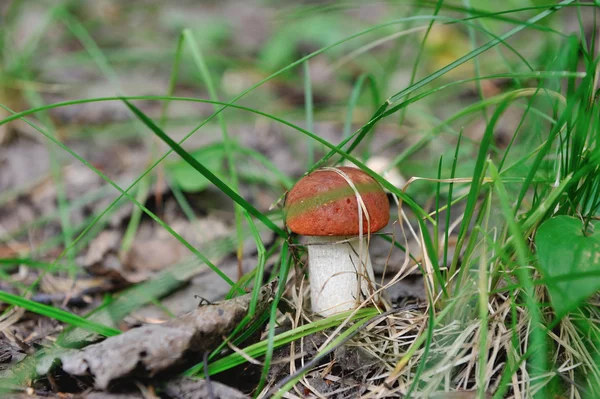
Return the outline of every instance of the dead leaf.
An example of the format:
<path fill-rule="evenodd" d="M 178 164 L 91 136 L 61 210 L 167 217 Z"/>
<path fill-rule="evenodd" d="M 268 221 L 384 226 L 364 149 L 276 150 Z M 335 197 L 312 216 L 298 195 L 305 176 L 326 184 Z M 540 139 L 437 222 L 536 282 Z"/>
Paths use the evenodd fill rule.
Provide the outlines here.
<path fill-rule="evenodd" d="M 164 239 L 160 238 L 156 238 L 145 240 L 136 240 L 133 244 L 124 261 L 128 269 L 139 270 L 156 271 L 161 270 L 168 266 L 175 264 L 189 254 L 189 250 L 182 245 L 178 240 L 171 236 Z"/>
<path fill-rule="evenodd" d="M 251 293 L 234 299 L 210 305 L 203 306 L 178 318 L 162 324 L 144 326 L 130 330 L 120 335 L 108 338 L 102 342 L 91 345 L 82 350 L 75 350 L 59 355 L 63 370 L 70 374 L 80 376 L 93 376 L 95 388 L 106 390 L 113 381 L 126 378 L 151 378 L 162 372 L 178 370 L 197 362 L 201 359 L 201 353 L 215 349 L 222 341 L 222 337 L 228 335 L 246 315 L 251 298 Z M 273 281 L 262 288 L 257 306 L 257 315 L 264 311 L 271 300 L 276 285 Z M 41 370 L 38 366 L 38 373 L 42 374 L 49 370 Z"/>
<path fill-rule="evenodd" d="M 19 257 L 20 253 L 27 253 L 31 247 L 26 243 L 12 243 L 8 245 L 0 244 L 0 258 L 8 258 Z"/>
<path fill-rule="evenodd" d="M 190 251 L 169 232 L 152 222 L 146 221 L 140 224 L 136 237 L 127 253 L 120 253 L 122 236 L 121 228 L 117 228 L 100 233 L 91 243 L 83 263 L 87 271 L 95 275 L 107 277 L 119 282 L 130 284 L 138 283 L 147 280 L 157 273 L 181 261 L 186 257 L 190 255 Z M 176 218 L 167 221 L 171 227 L 189 243 L 197 248 L 217 239 L 229 236 L 232 229 L 226 225 L 224 221 L 208 216 L 192 222 Z"/>
<path fill-rule="evenodd" d="M 98 235 L 90 244 L 86 255 L 83 261 L 83 265 L 87 271 L 94 275 L 106 277 L 117 281 L 121 281 L 131 283 L 131 281 L 124 276 L 122 264 L 118 259 L 117 254 L 122 236 L 122 232 L 115 230 L 105 230 Z"/>
<path fill-rule="evenodd" d="M 92 302 L 92 296 L 98 294 L 108 292 L 114 290 L 116 286 L 106 279 L 97 277 L 82 276 L 75 279 L 64 277 L 57 277 L 51 274 L 47 274 L 42 277 L 40 286 L 42 291 L 33 295 L 31 299 L 37 302 L 46 304 L 59 303 L 64 303 L 70 306 L 86 306 Z"/>
<path fill-rule="evenodd" d="M 84 261 L 84 266 L 89 268 L 94 266 L 103 261 L 105 256 L 109 253 L 116 251 L 118 248 L 121 237 L 121 233 L 113 230 L 105 230 L 98 235 L 91 243 L 90 245 Z"/>

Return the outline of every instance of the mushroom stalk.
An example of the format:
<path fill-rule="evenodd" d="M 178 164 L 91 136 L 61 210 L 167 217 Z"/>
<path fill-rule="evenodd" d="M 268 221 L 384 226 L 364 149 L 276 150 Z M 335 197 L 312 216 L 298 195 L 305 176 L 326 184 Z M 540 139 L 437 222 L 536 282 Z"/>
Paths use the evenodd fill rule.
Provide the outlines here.
<path fill-rule="evenodd" d="M 354 236 L 307 236 L 309 271 L 309 276 L 311 288 L 311 294 L 312 310 L 321 315 L 326 316 L 353 309 L 370 296 L 375 291 L 373 270 L 367 247 L 366 237 L 362 237 L 362 247 L 360 237 Z M 374 300 L 378 300 L 378 296 L 374 296 Z"/>

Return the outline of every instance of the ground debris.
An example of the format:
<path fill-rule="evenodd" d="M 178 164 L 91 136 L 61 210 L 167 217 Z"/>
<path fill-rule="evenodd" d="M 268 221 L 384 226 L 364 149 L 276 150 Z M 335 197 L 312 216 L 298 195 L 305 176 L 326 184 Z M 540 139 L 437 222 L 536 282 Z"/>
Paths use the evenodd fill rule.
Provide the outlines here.
<path fill-rule="evenodd" d="M 4 336 L 0 336 L 0 371 L 5 370 L 24 358 L 25 354 L 24 350 L 11 342 Z"/>
<path fill-rule="evenodd" d="M 180 241 L 163 228 L 149 221 L 145 221 L 140 224 L 136 237 L 128 251 L 123 254 L 121 248 L 123 237 L 120 228 L 102 231 L 90 244 L 87 253 L 82 261 L 83 265 L 90 274 L 104 277 L 122 285 L 128 285 L 146 281 L 162 270 L 183 260 L 191 252 Z M 222 220 L 212 217 L 204 217 L 192 222 L 171 215 L 167 221 L 173 229 L 179 233 L 186 241 L 195 247 L 202 245 L 213 240 L 227 237 L 230 233 L 230 228 Z M 173 203 L 169 199 L 168 204 Z"/>
<path fill-rule="evenodd" d="M 103 392 L 94 391 L 78 395 L 74 398 L 79 399 L 142 399 L 144 398 L 143 394 L 139 393 L 109 393 Z"/>
<path fill-rule="evenodd" d="M 105 390 L 115 381 L 133 377 L 140 379 L 150 378 L 164 372 L 180 370 L 184 367 L 199 362 L 202 357 L 197 355 L 215 348 L 240 322 L 247 313 L 251 298 L 251 293 L 234 299 L 201 307 L 176 319 L 160 324 L 142 326 L 117 336 L 111 337 L 100 343 L 91 345 L 82 350 L 72 350 L 58 356 L 62 364 L 62 369 L 69 374 L 76 376 L 93 376 L 95 388 Z M 265 310 L 271 300 L 276 283 L 274 282 L 262 287 L 257 306 L 257 314 Z M 38 367 L 38 374 L 45 374 L 48 370 L 42 370 Z"/>
<path fill-rule="evenodd" d="M 336 360 L 336 364 L 346 373 L 350 373 L 374 367 L 378 364 L 378 359 L 359 346 L 344 345 L 337 348 L 334 352 L 334 359 Z"/>
<path fill-rule="evenodd" d="M 225 399 L 243 399 L 248 397 L 236 389 L 235 389 L 221 383 L 213 381 L 201 380 L 197 380 L 186 378 L 171 380 L 165 388 L 165 392 L 170 396 L 175 398 L 190 399 L 202 399 L 206 398 Z"/>
<path fill-rule="evenodd" d="M 239 391 L 224 384 L 213 381 L 209 381 L 202 379 L 196 380 L 188 378 L 178 378 L 170 381 L 164 386 L 159 388 L 161 394 L 160 397 L 176 398 L 181 399 L 202 399 L 206 398 L 223 399 L 245 399 L 249 397 Z M 118 393 L 110 393 L 99 391 L 90 391 L 78 395 L 73 398 L 78 399 L 143 399 L 147 397 L 142 392 Z"/>

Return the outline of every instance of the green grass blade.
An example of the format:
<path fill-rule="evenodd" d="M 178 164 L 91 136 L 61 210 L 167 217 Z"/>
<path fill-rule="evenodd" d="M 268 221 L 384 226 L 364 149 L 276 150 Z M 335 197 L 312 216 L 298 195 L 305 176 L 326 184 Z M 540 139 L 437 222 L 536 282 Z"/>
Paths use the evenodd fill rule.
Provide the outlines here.
<path fill-rule="evenodd" d="M 358 101 L 362 93 L 365 82 L 368 82 L 371 89 L 372 98 L 372 102 L 376 111 L 381 101 L 379 92 L 374 75 L 369 73 L 365 73 L 360 75 L 353 87 L 348 103 L 348 108 L 344 125 L 342 138 L 347 139 L 350 137 L 351 133 L 354 110 L 357 106 Z"/>
<path fill-rule="evenodd" d="M 238 194 L 225 183 L 209 170 L 201 164 L 178 144 L 167 135 L 149 118 L 136 107 L 130 103 L 126 98 L 121 99 L 128 107 L 153 133 L 167 144 L 174 151 L 179 155 L 189 164 L 233 200 L 248 212 L 259 220 L 277 234 L 282 237 L 288 236 L 282 229 L 274 224 L 270 219 L 249 203 Z"/>
<path fill-rule="evenodd" d="M 281 250 L 281 260 L 278 281 L 278 289 L 271 306 L 267 337 L 267 346 L 264 360 L 264 364 L 259 383 L 255 391 L 255 399 L 259 393 L 260 394 L 266 383 L 271 364 L 272 357 L 275 346 L 275 327 L 278 304 L 284 292 L 291 263 L 291 258 L 289 252 L 289 247 L 287 241 L 284 241 Z"/>
<path fill-rule="evenodd" d="M 60 321 L 73 326 L 82 328 L 89 331 L 108 337 L 117 335 L 121 333 L 121 331 L 98 323 L 54 307 L 42 304 L 23 298 L 19 296 L 0 291 L 0 300 L 11 305 L 20 307 L 43 316 Z"/>
<path fill-rule="evenodd" d="M 552 14 L 565 6 L 575 2 L 575 0 L 563 0 L 562 2 L 548 9 L 529 19 L 523 24 L 514 28 L 508 32 L 495 39 L 492 40 L 451 63 L 445 67 L 405 89 L 393 96 L 388 100 L 391 102 L 395 102 L 429 83 L 466 62 L 490 49 L 500 43 L 504 42 L 509 38 L 513 36 L 529 26 L 534 24 Z"/>
<path fill-rule="evenodd" d="M 476 207 L 484 176 L 484 169 L 487 160 L 489 147 L 493 137 L 494 128 L 500 117 L 509 104 L 505 102 L 501 104 L 494 114 L 487 127 L 481 142 L 472 179 L 471 187 L 465 208 L 464 215 L 458 236 L 455 252 L 449 272 L 451 276 L 455 273 L 458 263 L 462 247 L 467 237 L 467 233 Z M 456 289 L 460 290 L 461 279 L 459 278 Z M 464 271 L 461 268 L 461 273 Z"/>
<path fill-rule="evenodd" d="M 272 345 L 274 349 L 308 335 L 331 328 L 338 325 L 344 320 L 348 318 L 352 312 L 345 312 L 320 320 L 316 321 L 286 332 L 279 334 L 274 337 Z M 224 371 L 246 362 L 246 359 L 238 353 L 234 353 L 213 362 L 209 366 L 209 374 L 213 375 Z M 263 356 L 266 352 L 269 345 L 269 340 L 265 340 L 244 348 L 243 351 L 253 358 Z M 357 320 L 372 316 L 377 314 L 377 310 L 373 308 L 359 310 L 350 320 Z M 190 376 L 196 375 L 202 371 L 203 367 L 197 366 L 185 372 L 185 375 Z"/>
<path fill-rule="evenodd" d="M 305 108 L 305 112 L 306 130 L 314 133 L 314 115 L 313 117 L 314 109 L 313 102 L 312 85 L 310 71 L 310 65 L 308 60 L 303 63 L 303 67 L 304 75 L 303 73 L 304 90 Z M 314 162 L 314 144 L 312 140 L 307 140 L 307 164 L 309 168 Z"/>
<path fill-rule="evenodd" d="M 185 28 L 182 35 L 189 45 L 190 50 L 195 64 L 199 71 L 208 90 L 210 99 L 214 101 L 220 101 L 212 77 L 200 48 L 193 35 L 191 30 Z M 229 136 L 224 116 L 219 111 L 217 118 L 222 134 L 224 150 L 228 168 L 231 188 L 235 193 L 239 192 L 239 186 L 238 177 L 233 150 L 232 141 Z M 237 252 L 238 262 L 238 279 L 242 276 L 242 259 L 244 238 L 242 232 L 242 209 L 239 204 L 234 204 L 234 215 L 236 230 L 236 235 L 238 242 Z M 217 104 L 214 104 L 215 112 L 218 112 Z"/>
<path fill-rule="evenodd" d="M 488 163 L 491 177 L 500 202 L 502 211 L 507 223 L 509 231 L 511 232 L 519 264 L 514 272 L 523 288 L 523 295 L 525 298 L 525 303 L 530 315 L 532 327 L 531 331 L 530 342 L 528 351 L 532 351 L 533 361 L 533 367 L 530 367 L 531 379 L 535 379 L 538 376 L 542 375 L 548 371 L 548 363 L 547 359 L 548 347 L 545 336 L 546 332 L 543 327 L 543 321 L 542 316 L 535 299 L 535 292 L 530 271 L 526 267 L 531 264 L 532 255 L 527 246 L 523 232 L 518 224 L 515 220 L 511 202 L 506 191 L 495 166 L 490 160 Z M 545 389 L 543 386 L 539 393 L 539 397 L 545 397 Z"/>
<path fill-rule="evenodd" d="M 419 65 L 424 53 L 426 43 L 432 28 L 435 21 L 432 19 L 429 23 L 426 30 L 422 40 L 421 41 L 411 71 L 410 79 L 408 85 L 409 87 L 414 84 L 414 83 Z M 437 0 L 433 13 L 436 17 L 439 13 L 443 4 L 444 0 Z M 399 125 L 403 125 L 404 123 L 405 112 L 400 112 L 399 117 Z M 402 111 L 406 111 L 405 107 Z"/>

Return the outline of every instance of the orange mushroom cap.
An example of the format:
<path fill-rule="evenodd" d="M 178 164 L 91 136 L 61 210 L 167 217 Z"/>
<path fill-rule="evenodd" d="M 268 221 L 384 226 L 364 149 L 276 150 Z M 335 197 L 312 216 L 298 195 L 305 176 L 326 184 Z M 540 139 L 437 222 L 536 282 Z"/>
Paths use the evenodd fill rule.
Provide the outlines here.
<path fill-rule="evenodd" d="M 338 236 L 359 235 L 358 203 L 355 192 L 344 177 L 332 170 L 317 170 L 299 180 L 286 196 L 285 206 L 286 224 L 295 233 L 308 236 Z M 377 181 L 361 170 L 353 167 L 339 167 L 352 181 L 361 197 L 369 216 L 369 224 L 363 211 L 363 234 L 372 233 L 380 230 L 387 225 L 390 216 L 389 209 L 389 202 L 384 191 Z"/>

